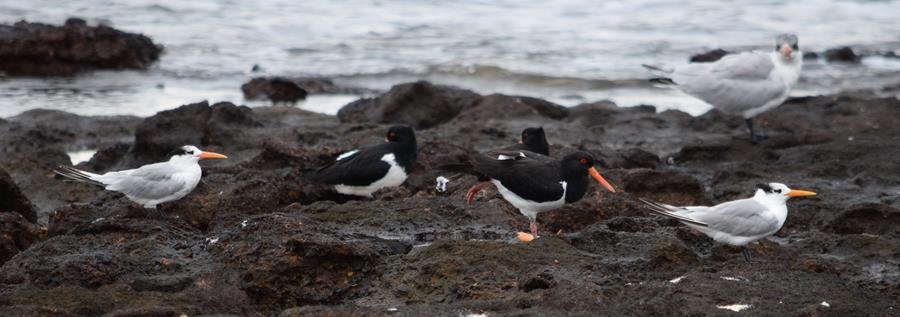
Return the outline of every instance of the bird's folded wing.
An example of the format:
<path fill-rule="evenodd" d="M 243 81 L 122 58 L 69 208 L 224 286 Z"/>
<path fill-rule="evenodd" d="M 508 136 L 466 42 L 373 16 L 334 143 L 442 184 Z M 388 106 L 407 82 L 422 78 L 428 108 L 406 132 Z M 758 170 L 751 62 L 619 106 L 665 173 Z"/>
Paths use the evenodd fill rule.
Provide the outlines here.
<path fill-rule="evenodd" d="M 333 162 L 329 165 L 319 170 L 312 176 L 311 180 L 327 184 L 341 184 L 353 186 L 366 186 L 380 179 L 386 175 L 391 166 L 381 158 L 388 152 L 381 150 L 377 147 L 362 149 L 355 153 L 349 156 Z"/>
<path fill-rule="evenodd" d="M 778 229 L 778 221 L 776 217 L 768 211 L 767 207 L 753 199 L 742 199 L 721 204 L 710 208 L 704 212 L 694 212 L 690 215 L 696 219 L 700 220 L 709 224 L 711 228 L 734 235 L 747 236 L 752 236 L 764 234 Z"/>
<path fill-rule="evenodd" d="M 747 80 L 762 80 L 767 79 L 775 67 L 769 54 L 758 52 L 745 52 L 739 54 L 727 55 L 720 60 L 714 63 L 714 65 L 711 69 L 714 76 L 718 78 L 726 79 Z"/>
<path fill-rule="evenodd" d="M 164 163 L 158 163 L 144 166 L 137 169 L 115 172 L 111 172 L 103 175 L 103 182 L 108 184 L 106 189 L 117 191 L 133 197 L 147 199 L 161 199 L 185 189 L 186 181 L 183 174 L 177 173 L 168 165 Z"/>

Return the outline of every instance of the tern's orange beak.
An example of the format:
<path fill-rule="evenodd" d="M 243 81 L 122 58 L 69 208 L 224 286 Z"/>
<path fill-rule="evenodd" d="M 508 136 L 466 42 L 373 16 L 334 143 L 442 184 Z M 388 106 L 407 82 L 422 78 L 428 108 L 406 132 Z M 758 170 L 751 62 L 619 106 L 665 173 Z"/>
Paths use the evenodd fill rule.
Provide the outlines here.
<path fill-rule="evenodd" d="M 594 167 L 590 167 L 588 170 L 589 174 L 596 180 L 605 188 L 609 191 L 612 192 L 616 192 L 616 191 L 599 173 Z"/>
<path fill-rule="evenodd" d="M 789 197 L 798 197 L 813 196 L 817 194 L 815 193 L 810 191 L 798 190 L 792 190 L 785 194 Z"/>
<path fill-rule="evenodd" d="M 521 139 L 517 141 L 517 144 L 523 144 L 523 139 L 522 141 Z"/>
<path fill-rule="evenodd" d="M 784 58 L 791 58 L 793 51 L 791 47 L 785 44 L 784 45 L 783 44 L 779 50 L 779 51 Z"/>
<path fill-rule="evenodd" d="M 204 151 L 203 153 L 202 151 L 198 157 L 201 159 L 225 159 L 228 157 L 227 156 L 217 153 Z"/>

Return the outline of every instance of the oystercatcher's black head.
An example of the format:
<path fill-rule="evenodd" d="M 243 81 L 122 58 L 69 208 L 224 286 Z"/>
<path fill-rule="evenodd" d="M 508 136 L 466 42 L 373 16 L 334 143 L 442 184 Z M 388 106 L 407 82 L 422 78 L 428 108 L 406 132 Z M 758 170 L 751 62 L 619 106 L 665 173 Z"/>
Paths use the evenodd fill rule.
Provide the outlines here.
<path fill-rule="evenodd" d="M 610 192 L 615 192 L 615 190 L 599 173 L 594 167 L 596 161 L 589 153 L 580 151 L 564 156 L 561 162 L 562 166 L 561 167 L 564 179 L 582 179 L 585 177 L 585 173 L 593 178 Z"/>
<path fill-rule="evenodd" d="M 546 138 L 545 133 L 542 127 L 533 127 L 523 130 L 521 137 L 518 143 L 525 145 L 528 150 L 540 154 L 549 155 L 549 145 Z"/>
<path fill-rule="evenodd" d="M 395 142 L 405 144 L 415 144 L 416 142 L 415 136 L 412 128 L 405 126 L 394 126 L 389 129 L 386 138 L 386 142 Z"/>

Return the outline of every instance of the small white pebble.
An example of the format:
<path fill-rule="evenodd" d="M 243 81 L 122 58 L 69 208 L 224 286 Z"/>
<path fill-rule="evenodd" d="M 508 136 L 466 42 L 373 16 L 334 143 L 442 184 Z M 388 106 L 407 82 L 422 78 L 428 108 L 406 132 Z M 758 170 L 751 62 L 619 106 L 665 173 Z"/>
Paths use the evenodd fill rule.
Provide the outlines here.
<path fill-rule="evenodd" d="M 211 238 L 206 238 L 207 243 L 210 245 L 217 243 L 219 240 L 219 238 L 217 237 L 209 237 Z"/>
<path fill-rule="evenodd" d="M 390 312 L 394 312 L 398 311 L 398 308 L 394 307 L 387 308 L 387 311 Z"/>
<path fill-rule="evenodd" d="M 98 218 L 91 222 L 93 223 L 97 223 L 102 221 L 106 219 L 102 217 Z"/>
<path fill-rule="evenodd" d="M 720 278 L 724 280 L 733 281 L 741 281 L 741 279 L 739 278 L 733 277 L 721 276 Z"/>
<path fill-rule="evenodd" d="M 830 304 L 828 302 L 824 301 L 820 303 L 820 305 L 827 308 L 828 307 L 830 307 Z"/>
<path fill-rule="evenodd" d="M 853 136 L 849 136 L 851 137 L 848 137 L 848 141 L 854 141 L 854 137 Z"/>
<path fill-rule="evenodd" d="M 676 284 L 678 283 L 686 277 L 687 276 L 679 276 L 679 277 L 672 279 L 668 281 L 669 283 Z"/>
<path fill-rule="evenodd" d="M 248 220 L 246 219 L 241 222 L 241 227 L 243 228 L 247 226 L 248 224 Z"/>
<path fill-rule="evenodd" d="M 721 309 L 730 310 L 735 312 L 739 312 L 748 309 L 752 307 L 752 305 L 744 304 L 732 304 L 730 305 L 718 305 L 717 308 Z"/>
<path fill-rule="evenodd" d="M 447 191 L 447 186 L 449 183 L 449 179 L 443 176 L 438 176 L 436 179 L 436 186 L 435 188 L 437 192 L 441 192 L 442 193 Z"/>

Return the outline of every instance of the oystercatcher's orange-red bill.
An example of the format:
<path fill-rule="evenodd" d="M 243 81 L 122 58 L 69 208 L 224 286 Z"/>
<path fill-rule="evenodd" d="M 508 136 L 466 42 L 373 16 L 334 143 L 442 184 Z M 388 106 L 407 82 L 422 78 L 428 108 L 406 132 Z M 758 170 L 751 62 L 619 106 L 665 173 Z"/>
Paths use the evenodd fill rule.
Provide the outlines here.
<path fill-rule="evenodd" d="M 594 167 L 592 167 L 588 169 L 589 174 L 596 180 L 605 188 L 609 191 L 612 192 L 616 192 L 616 191 L 599 173 Z"/>

